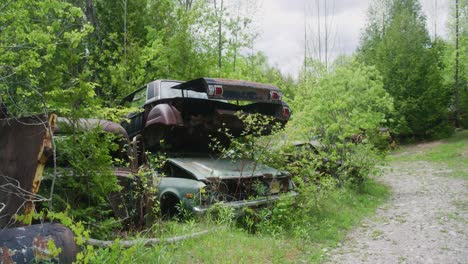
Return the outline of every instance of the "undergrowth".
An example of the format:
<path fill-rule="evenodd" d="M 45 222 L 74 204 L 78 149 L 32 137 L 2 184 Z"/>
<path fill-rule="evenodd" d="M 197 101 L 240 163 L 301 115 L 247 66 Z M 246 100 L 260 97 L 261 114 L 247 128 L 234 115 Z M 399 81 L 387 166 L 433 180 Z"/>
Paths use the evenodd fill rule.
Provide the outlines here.
<path fill-rule="evenodd" d="M 148 231 L 141 235 L 147 237 L 157 234 L 158 237 L 167 237 L 192 233 L 201 230 L 209 229 L 213 231 L 205 235 L 175 244 L 161 244 L 148 247 L 137 245 L 127 249 L 121 248 L 116 244 L 111 248 L 98 249 L 94 252 L 90 262 L 95 263 L 109 262 L 116 263 L 130 262 L 135 263 L 277 263 L 300 262 L 321 262 L 327 258 L 326 252 L 337 245 L 344 237 L 347 231 L 359 223 L 362 218 L 371 214 L 388 197 L 389 191 L 387 187 L 373 180 L 368 180 L 359 190 L 349 187 L 339 188 L 328 193 L 326 199 L 321 199 L 319 207 L 307 208 L 310 210 L 299 210 L 290 204 L 290 200 L 281 200 L 277 206 L 256 211 L 255 228 L 246 224 L 246 219 L 252 216 L 253 212 L 232 219 L 232 214 L 227 213 L 219 214 L 215 217 L 169 221 L 157 226 L 155 233 Z M 277 209 L 282 207 L 287 208 L 283 211 Z"/>
<path fill-rule="evenodd" d="M 88 263 L 153 263 L 157 262 L 170 263 L 249 263 L 320 262 L 326 259 L 328 250 L 336 246 L 344 238 L 346 231 L 353 227 L 364 217 L 372 213 L 387 197 L 389 189 L 372 178 L 380 173 L 378 165 L 382 161 L 384 153 L 374 147 L 372 138 L 361 134 L 356 136 L 362 139 L 355 141 L 347 137 L 352 132 L 334 136 L 326 133 L 320 137 L 320 145 L 307 141 L 301 144 L 286 144 L 281 125 L 272 124 L 272 120 L 258 115 L 239 116 L 247 128 L 239 138 L 227 135 L 230 139 L 230 147 L 214 142 L 219 149 L 220 155 L 235 160 L 249 160 L 259 164 L 266 164 L 279 170 L 291 173 L 295 186 L 296 196 L 285 195 L 275 203 L 258 209 L 247 208 L 237 213 L 231 208 L 214 206 L 206 214 L 200 217 L 187 216 L 191 213 L 184 210 L 171 221 L 156 219 L 145 223 L 154 225 L 142 231 L 143 225 L 133 229 L 115 228 L 113 233 L 98 224 L 104 222 L 95 214 L 87 214 L 74 210 L 80 205 L 89 212 L 106 213 L 101 205 L 113 190 L 102 189 L 101 200 L 83 203 L 86 199 L 67 199 L 62 205 L 70 204 L 73 209 L 69 216 L 61 217 L 72 223 L 81 223 L 91 230 L 87 234 L 103 239 L 116 239 L 110 248 L 95 248 L 91 246 L 82 246 L 83 251 L 78 261 Z M 162 238 L 184 235 L 207 229 L 212 231 L 208 234 L 174 244 L 163 243 L 149 247 L 139 244 L 126 249 L 119 245 L 119 239 Z M 93 168 L 89 162 L 93 159 L 84 159 L 72 164 L 75 170 L 81 172 L 80 168 Z M 85 198 L 89 197 L 89 192 L 98 186 L 85 183 L 79 186 L 88 188 L 83 193 Z M 77 179 L 86 180 L 87 178 L 71 177 L 71 184 L 60 184 L 69 192 L 69 186 L 75 186 Z M 72 137 L 75 147 L 70 147 L 70 152 L 86 153 L 87 148 L 76 148 L 76 139 Z M 103 152 L 106 163 L 111 161 L 110 152 Z M 271 136 L 264 136 L 266 128 L 274 131 Z M 154 189 L 150 196 L 156 198 L 157 187 L 150 184 Z M 109 217 L 111 224 L 116 222 L 114 218 Z"/>

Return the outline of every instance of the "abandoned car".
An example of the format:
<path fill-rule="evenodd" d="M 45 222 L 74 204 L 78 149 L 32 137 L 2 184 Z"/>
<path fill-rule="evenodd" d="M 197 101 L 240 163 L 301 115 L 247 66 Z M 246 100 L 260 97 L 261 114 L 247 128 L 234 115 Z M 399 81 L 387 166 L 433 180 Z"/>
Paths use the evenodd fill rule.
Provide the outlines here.
<path fill-rule="evenodd" d="M 290 109 L 282 99 L 281 91 L 277 87 L 270 85 L 244 81 L 221 79 L 201 78 L 183 83 L 179 81 L 167 80 L 156 80 L 139 89 L 122 99 L 122 105 L 126 106 L 141 107 L 142 111 L 129 114 L 126 121 L 122 122 L 122 126 L 127 130 L 130 139 L 137 135 L 142 135 L 146 150 L 159 151 L 161 139 L 173 151 L 209 151 L 209 144 L 213 136 L 217 137 L 224 142 L 223 135 L 219 133 L 219 129 L 229 129 L 230 133 L 235 137 L 240 135 L 244 127 L 238 116 L 240 112 L 247 114 L 256 113 L 272 117 L 278 122 L 284 125 L 288 121 L 290 114 Z"/>
<path fill-rule="evenodd" d="M 261 205 L 278 199 L 280 194 L 295 195 L 290 174 L 250 160 L 235 160 L 222 158 L 210 148 L 210 142 L 214 137 L 227 148 L 230 142 L 221 131 L 227 130 L 235 137 L 241 136 L 245 126 L 238 114 L 252 114 L 257 113 L 271 117 L 273 121 L 284 125 L 290 117 L 290 109 L 282 99 L 281 91 L 276 86 L 246 81 L 209 78 L 200 78 L 186 82 L 170 80 L 156 80 L 126 96 L 122 101 L 122 105 L 142 108 L 142 111 L 129 114 L 122 124 L 132 142 L 134 159 L 139 166 L 145 163 L 147 153 L 169 152 L 167 161 L 160 172 L 162 176 L 158 182 L 158 192 L 162 214 L 173 214 L 179 203 L 196 213 L 205 212 L 213 203 L 222 202 L 225 206 L 238 207 Z M 268 128 L 265 133 L 269 133 Z"/>
<path fill-rule="evenodd" d="M 239 116 L 257 113 L 271 117 L 273 123 L 286 124 L 290 115 L 290 109 L 282 100 L 281 91 L 274 86 L 251 82 L 221 79 L 201 78 L 187 82 L 167 80 L 156 80 L 128 95 L 122 101 L 122 106 L 131 106 L 142 109 L 129 114 L 120 124 L 104 120 L 90 119 L 79 119 L 80 126 L 86 130 L 98 126 L 107 132 L 122 136 L 120 144 L 130 164 L 130 168 L 115 168 L 116 175 L 124 188 L 117 194 L 112 194 L 111 204 L 117 217 L 128 216 L 130 211 L 135 211 L 135 207 L 140 207 L 140 217 L 148 210 L 148 206 L 134 201 L 129 203 L 128 194 L 138 182 L 135 173 L 142 167 L 149 167 L 151 155 L 164 153 L 166 160 L 161 168 L 152 168 L 152 183 L 157 186 L 157 194 L 162 215 L 175 215 L 180 205 L 195 213 L 203 213 L 214 204 L 221 203 L 225 206 L 237 208 L 259 206 L 276 200 L 282 195 L 295 195 L 290 174 L 247 159 L 240 160 L 224 158 L 210 147 L 211 140 L 216 137 L 222 146 L 229 147 L 229 138 L 219 130 L 226 129 L 235 137 L 240 137 L 245 126 Z M 64 125 L 67 121 L 61 118 L 55 132 L 58 136 L 61 132 L 60 123 Z M 270 133 L 267 127 L 265 134 Z"/>

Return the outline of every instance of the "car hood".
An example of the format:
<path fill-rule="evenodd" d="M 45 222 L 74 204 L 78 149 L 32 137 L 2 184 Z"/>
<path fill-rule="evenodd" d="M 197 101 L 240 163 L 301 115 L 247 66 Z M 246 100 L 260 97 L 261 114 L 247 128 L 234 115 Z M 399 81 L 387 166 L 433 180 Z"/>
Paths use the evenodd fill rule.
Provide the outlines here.
<path fill-rule="evenodd" d="M 207 157 L 208 158 L 194 158 L 171 158 L 167 161 L 187 171 L 199 180 L 220 178 L 218 179 L 226 179 L 244 177 L 256 177 L 260 176 L 271 177 L 286 176 L 286 173 L 267 166 L 250 160 L 215 159 Z"/>

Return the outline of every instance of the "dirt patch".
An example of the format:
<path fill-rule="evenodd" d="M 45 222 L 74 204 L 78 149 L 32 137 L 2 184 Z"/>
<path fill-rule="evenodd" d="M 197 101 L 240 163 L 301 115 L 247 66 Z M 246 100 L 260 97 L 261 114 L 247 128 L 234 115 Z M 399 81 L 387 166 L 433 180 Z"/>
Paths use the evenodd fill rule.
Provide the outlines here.
<path fill-rule="evenodd" d="M 421 154 L 442 144 L 443 144 L 443 141 L 439 140 L 438 141 L 434 141 L 426 143 L 415 144 L 413 145 L 409 145 L 405 148 L 406 150 L 402 152 L 394 154 L 394 156 L 398 157 L 400 156 L 404 156 L 417 154 Z"/>
<path fill-rule="evenodd" d="M 468 159 L 468 146 L 466 149 L 462 151 L 461 156 Z"/>
<path fill-rule="evenodd" d="M 389 202 L 383 206 L 379 208 L 375 216 L 364 221 L 361 226 L 349 234 L 342 246 L 328 253 L 331 263 L 468 263 L 468 181 L 460 178 L 455 178 L 448 176 L 451 171 L 438 165 L 420 160 L 419 162 L 400 162 L 392 164 L 380 180 L 392 187 L 393 195 Z M 426 149 L 429 147 L 422 147 L 418 149 Z"/>

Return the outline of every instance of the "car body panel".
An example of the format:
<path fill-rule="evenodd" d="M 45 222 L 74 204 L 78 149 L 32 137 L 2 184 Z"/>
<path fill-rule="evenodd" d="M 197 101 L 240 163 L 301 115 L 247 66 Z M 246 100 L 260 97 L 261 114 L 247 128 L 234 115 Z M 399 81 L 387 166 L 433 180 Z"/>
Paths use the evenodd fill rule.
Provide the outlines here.
<path fill-rule="evenodd" d="M 189 179 L 170 177 L 160 177 L 158 180 L 158 194 L 159 200 L 166 195 L 171 194 L 176 196 L 180 201 L 184 201 L 184 205 L 189 208 L 194 207 L 194 199 L 188 199 L 186 194 L 190 194 L 194 196 L 199 195 L 202 188 L 206 186 L 203 182 L 195 180 Z"/>
<path fill-rule="evenodd" d="M 193 80 L 172 87 L 173 89 L 190 90 L 202 93 L 207 93 L 210 99 L 240 100 L 263 102 L 272 102 L 280 104 L 282 100 L 272 100 L 271 95 L 271 91 L 280 93 L 280 89 L 273 85 L 254 82 L 240 80 L 236 80 L 217 78 L 201 78 Z M 209 89 L 213 87 L 221 87 L 223 91 L 221 95 L 211 95 Z"/>
<path fill-rule="evenodd" d="M 181 201 L 186 208 L 196 213 L 203 213 L 212 205 L 218 203 L 229 207 L 238 208 L 255 206 L 259 206 L 276 201 L 282 195 L 290 196 L 295 194 L 290 174 L 286 172 L 282 172 L 273 168 L 247 160 L 242 161 L 238 161 L 226 159 L 216 159 L 208 157 L 188 157 L 184 158 L 169 158 L 165 164 L 166 173 L 161 173 L 157 181 L 159 191 L 158 196 L 162 204 L 164 201 L 160 199 L 167 194 L 175 195 L 179 201 Z M 258 186 L 265 189 L 262 191 L 257 190 Z"/>
<path fill-rule="evenodd" d="M 217 178 L 227 179 L 267 175 L 273 177 L 282 175 L 284 174 L 280 171 L 256 162 L 249 160 L 216 159 L 205 157 L 193 157 L 191 158 L 170 158 L 168 161 L 186 170 L 199 180 L 203 180 Z"/>
<path fill-rule="evenodd" d="M 290 192 L 280 195 L 273 195 L 250 200 L 234 201 L 233 202 L 219 203 L 221 206 L 230 208 L 239 209 L 247 207 L 257 207 L 273 203 L 278 200 L 282 197 L 294 197 L 298 194 L 294 191 L 290 191 Z M 192 207 L 192 211 L 196 214 L 202 214 L 208 211 L 212 205 L 205 206 L 201 205 L 197 205 Z"/>

